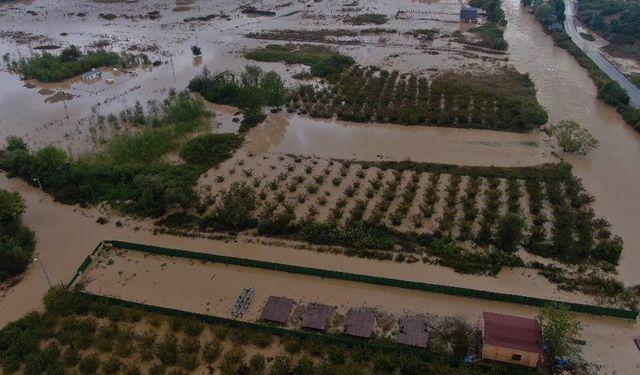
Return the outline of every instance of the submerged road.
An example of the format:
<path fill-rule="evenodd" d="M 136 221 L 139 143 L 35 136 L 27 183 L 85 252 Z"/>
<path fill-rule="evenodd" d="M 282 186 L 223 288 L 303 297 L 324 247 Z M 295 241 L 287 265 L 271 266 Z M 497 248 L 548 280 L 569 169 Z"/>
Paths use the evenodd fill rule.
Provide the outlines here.
<path fill-rule="evenodd" d="M 593 47 L 592 44 L 584 40 L 579 34 L 575 25 L 575 6 L 573 0 L 565 0 L 566 7 L 565 30 L 579 48 L 606 74 L 612 79 L 618 82 L 627 92 L 630 99 L 630 105 L 636 108 L 640 108 L 640 89 L 636 86 L 625 76 L 607 59 L 601 54 L 597 47 Z"/>

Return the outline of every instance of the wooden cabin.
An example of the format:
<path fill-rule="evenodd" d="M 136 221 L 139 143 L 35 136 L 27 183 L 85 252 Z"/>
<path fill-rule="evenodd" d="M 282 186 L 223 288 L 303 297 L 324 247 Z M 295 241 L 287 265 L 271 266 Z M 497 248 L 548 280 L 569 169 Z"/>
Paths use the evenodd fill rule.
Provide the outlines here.
<path fill-rule="evenodd" d="M 543 352 L 542 335 L 541 328 L 536 320 L 514 316 L 488 312 L 484 312 L 484 322 L 483 349 L 482 353 L 483 359 L 493 360 L 503 362 L 531 367 L 537 367 L 541 360 L 541 356 Z"/>

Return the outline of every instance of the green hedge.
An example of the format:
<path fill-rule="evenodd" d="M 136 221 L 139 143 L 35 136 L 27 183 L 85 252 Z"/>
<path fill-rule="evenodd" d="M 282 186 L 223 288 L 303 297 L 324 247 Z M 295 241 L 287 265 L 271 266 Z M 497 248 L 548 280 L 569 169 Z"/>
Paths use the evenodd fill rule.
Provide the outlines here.
<path fill-rule="evenodd" d="M 466 297 L 527 305 L 539 307 L 543 307 L 551 303 L 560 303 L 569 306 L 571 311 L 596 315 L 608 316 L 636 320 L 638 311 L 607 307 L 551 300 L 539 298 L 472 289 L 436 284 L 394 279 L 351 273 L 298 266 L 211 254 L 126 242 L 114 240 L 102 242 L 117 248 L 135 251 L 139 251 L 168 256 L 207 261 L 256 268 L 329 278 L 350 281 L 362 282 L 379 285 Z M 80 271 L 86 270 L 86 264 L 82 263 Z"/>

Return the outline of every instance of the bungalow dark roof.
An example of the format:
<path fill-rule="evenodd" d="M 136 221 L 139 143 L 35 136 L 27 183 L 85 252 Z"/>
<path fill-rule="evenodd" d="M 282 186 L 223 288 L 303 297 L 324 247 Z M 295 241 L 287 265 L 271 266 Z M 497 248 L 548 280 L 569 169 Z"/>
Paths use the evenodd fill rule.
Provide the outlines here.
<path fill-rule="evenodd" d="M 261 315 L 261 320 L 269 321 L 282 324 L 286 323 L 291 309 L 294 303 L 294 300 L 284 297 L 270 296 L 267 301 Z"/>
<path fill-rule="evenodd" d="M 362 310 L 350 309 L 347 314 L 344 326 L 344 331 L 347 335 L 364 338 L 369 338 L 372 334 L 375 321 L 375 315 L 370 310 Z"/>
<path fill-rule="evenodd" d="M 413 318 L 404 317 L 399 322 L 399 326 L 398 343 L 422 348 L 426 348 L 429 335 L 428 331 L 427 322 L 425 319 Z"/>
<path fill-rule="evenodd" d="M 508 315 L 489 312 L 484 312 L 484 343 L 490 345 L 537 353 L 543 353 L 542 339 L 542 335 L 540 327 L 537 320 Z"/>
<path fill-rule="evenodd" d="M 309 303 L 305 311 L 303 318 L 303 327 L 308 328 L 325 331 L 327 329 L 328 323 L 332 313 L 335 307 L 327 305 L 316 303 Z"/>

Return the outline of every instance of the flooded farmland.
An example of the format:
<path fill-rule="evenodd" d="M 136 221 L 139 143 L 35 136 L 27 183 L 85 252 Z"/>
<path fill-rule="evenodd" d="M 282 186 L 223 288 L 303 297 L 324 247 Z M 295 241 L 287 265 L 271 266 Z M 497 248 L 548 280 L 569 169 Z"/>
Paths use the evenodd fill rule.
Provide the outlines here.
<path fill-rule="evenodd" d="M 34 150 L 51 144 L 76 155 L 99 150 L 116 131 L 95 124 L 97 118 L 133 106 L 135 102 L 161 101 L 172 88 L 182 90 L 205 65 L 211 71 L 240 71 L 247 63 L 280 73 L 288 86 L 299 84 L 292 76 L 308 69 L 303 65 L 244 60 L 243 52 L 272 43 L 324 43 L 353 58 L 360 64 L 431 76 L 448 69 L 479 74 L 508 65 L 529 74 L 537 90 L 537 99 L 549 113 L 549 124 L 569 119 L 581 123 L 599 140 L 600 146 L 584 157 L 562 153 L 545 132 L 515 133 L 489 130 L 349 122 L 284 112 L 269 114 L 265 122 L 246 133 L 244 145 L 231 160 L 201 176 L 197 187 L 201 192 L 242 158 L 263 161 L 255 173 L 274 175 L 283 165 L 267 169 L 288 153 L 319 160 L 322 167 L 331 159 L 354 159 L 366 161 L 411 161 L 469 166 L 526 167 L 566 160 L 594 198 L 594 213 L 612 223 L 612 232 L 622 237 L 625 245 L 616 276 L 627 285 L 640 284 L 640 234 L 635 230 L 640 219 L 640 135 L 628 126 L 614 109 L 598 100 L 595 85 L 571 55 L 556 46 L 534 18 L 515 0 L 503 1 L 507 22 L 505 36 L 510 49 L 499 54 L 471 48 L 456 35 L 472 38 L 469 25 L 458 23 L 459 1 L 361 1 L 356 11 L 389 14 L 389 23 L 377 27 L 397 30 L 393 33 L 350 32 L 374 27 L 349 25 L 342 1 L 296 2 L 259 1 L 255 6 L 277 10 L 277 17 L 244 16 L 234 1 L 176 3 L 172 2 L 88 2 L 76 0 L 60 5 L 38 0 L 0 5 L 0 54 L 15 60 L 38 52 L 37 46 L 100 45 L 119 51 L 143 52 L 159 64 L 118 70 L 102 68 L 102 79 L 93 83 L 76 77 L 56 84 L 22 79 L 5 64 L 0 71 L 0 146 L 11 134 L 23 137 Z M 49 287 L 40 267 L 44 267 L 54 284 L 68 280 L 82 260 L 101 239 L 118 239 L 251 258 L 413 280 L 584 303 L 598 303 L 593 297 L 561 290 L 530 268 L 503 269 L 496 277 L 465 275 L 444 267 L 420 262 L 410 264 L 348 257 L 321 247 L 285 240 L 263 238 L 252 233 L 215 240 L 155 234 L 152 221 L 124 217 L 106 208 L 85 208 L 60 204 L 32 186 L 0 175 L 0 188 L 22 193 L 28 206 L 22 221 L 36 232 L 38 264 L 34 262 L 17 283 L 0 289 L 0 327 L 41 305 L 41 298 Z M 173 263 L 167 269 L 168 279 L 157 278 L 158 259 L 137 259 L 129 264 L 120 258 L 115 265 L 98 270 L 88 288 L 95 292 L 141 301 L 133 283 L 123 284 L 119 270 L 145 283 L 146 302 L 204 313 L 224 313 L 223 304 L 205 305 L 207 301 L 230 301 L 235 294 L 219 295 L 213 286 L 195 297 L 182 291 L 195 289 L 213 271 L 235 288 L 261 284 L 271 293 L 283 290 L 303 302 L 322 300 L 343 306 L 352 303 L 374 306 L 396 315 L 408 311 L 445 315 L 466 314 L 474 322 L 486 309 L 533 317 L 536 309 L 473 301 L 395 290 L 260 274 L 238 280 L 229 270 L 212 271 L 208 266 Z M 591 343 L 584 351 L 589 360 L 603 366 L 601 373 L 634 373 L 640 367 L 631 338 L 639 333 L 637 324 L 580 316 L 586 326 L 583 338 Z M 217 113 L 210 123 L 211 132 L 236 132 L 240 124 L 237 107 L 207 103 L 207 108 Z M 413 29 L 438 29 L 441 36 L 428 42 L 405 34 Z M 314 35 L 289 32 L 302 24 L 323 34 L 321 41 Z M 167 283 L 193 272 L 189 285 Z M 190 46 L 202 46 L 203 57 L 193 58 Z M 227 179 L 224 185 L 243 178 L 239 173 Z M 95 221 L 104 216 L 109 220 L 103 226 Z M 428 223 L 421 231 L 435 227 L 435 221 Z M 111 20 L 99 15 L 109 13 L 116 16 Z M 203 22 L 196 17 L 215 15 Z M 412 230 L 405 221 L 402 231 Z M 328 217 L 327 206 L 319 214 Z"/>

